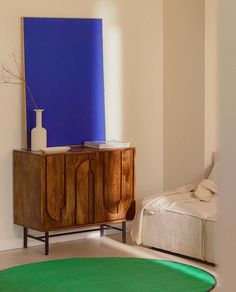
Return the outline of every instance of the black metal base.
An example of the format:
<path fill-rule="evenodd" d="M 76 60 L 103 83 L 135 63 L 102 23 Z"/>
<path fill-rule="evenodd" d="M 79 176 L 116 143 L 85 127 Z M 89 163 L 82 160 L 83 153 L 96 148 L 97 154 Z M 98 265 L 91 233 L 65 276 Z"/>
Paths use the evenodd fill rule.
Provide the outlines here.
<path fill-rule="evenodd" d="M 45 235 L 41 236 L 35 236 L 28 234 L 28 228 L 24 227 L 23 228 L 23 244 L 24 248 L 27 248 L 28 246 L 28 238 L 31 238 L 45 243 L 45 255 L 48 255 L 49 253 L 49 238 L 52 237 L 68 235 L 81 233 L 97 231 L 100 231 L 100 235 L 102 238 L 105 234 L 105 230 L 112 229 L 114 229 L 122 232 L 122 242 L 125 243 L 126 243 L 126 221 L 125 221 L 123 222 L 122 223 L 122 228 L 120 228 L 112 226 L 106 224 L 102 224 L 101 223 L 100 228 L 89 229 L 71 232 L 60 233 L 56 234 L 51 234 L 51 236 L 47 230 L 45 233 Z"/>

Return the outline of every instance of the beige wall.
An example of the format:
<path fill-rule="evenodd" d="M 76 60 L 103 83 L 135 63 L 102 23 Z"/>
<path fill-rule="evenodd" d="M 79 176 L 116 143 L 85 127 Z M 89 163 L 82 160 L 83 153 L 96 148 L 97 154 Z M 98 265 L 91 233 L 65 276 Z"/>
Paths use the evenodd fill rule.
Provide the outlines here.
<path fill-rule="evenodd" d="M 202 178 L 204 170 L 204 0 L 165 0 L 164 3 L 164 103 L 164 189 L 173 188 L 180 185 L 197 181 Z"/>
<path fill-rule="evenodd" d="M 220 243 L 219 256 L 219 266 L 221 277 L 219 291 L 228 292 L 235 291 L 235 274 L 236 252 L 236 203 L 235 186 L 236 164 L 236 114 L 236 53 L 236 4 L 235 0 L 217 0 L 219 15 L 218 26 L 218 30 L 219 39 L 218 43 L 219 51 L 219 85 L 220 107 L 220 146 L 221 164 L 220 187 L 220 228 L 219 239 Z"/>
<path fill-rule="evenodd" d="M 137 198 L 140 199 L 145 196 L 162 191 L 163 185 L 163 158 L 164 156 L 164 180 L 165 188 L 170 188 L 193 181 L 197 181 L 203 174 L 204 168 L 208 163 L 211 151 L 214 151 L 216 134 L 215 127 L 216 116 L 215 99 L 215 76 L 213 76 L 215 63 L 215 55 L 210 55 L 215 41 L 213 20 L 207 19 L 208 27 L 206 31 L 206 36 L 209 47 L 206 52 L 209 56 L 206 66 L 206 81 L 208 85 L 205 90 L 208 99 L 204 101 L 204 0 L 127 0 L 38 0 L 4 1 L 0 0 L 1 5 L 0 16 L 0 63 L 12 64 L 12 60 L 7 56 L 13 52 L 17 52 L 20 60 L 21 49 L 20 16 L 66 17 L 102 17 L 104 24 L 104 55 L 107 139 L 122 139 L 130 141 L 137 147 Z M 3 110 L 0 116 L 0 131 L 1 135 L 0 154 L 0 250 L 1 240 L 6 239 L 5 246 L 9 244 L 7 240 L 20 235 L 20 229 L 13 225 L 12 202 L 12 149 L 21 147 L 21 135 L 22 131 L 21 120 L 21 101 L 22 93 L 20 87 L 8 85 L 0 85 L 0 105 Z M 213 11 L 209 8 L 214 0 L 206 0 L 206 16 L 212 17 Z M 163 31 L 163 1 L 165 6 L 165 28 Z M 163 117 L 163 82 L 165 87 L 165 100 Z M 165 42 L 165 67 L 163 61 L 163 46 Z M 213 133 L 213 140 L 207 137 L 209 132 Z M 165 149 L 163 156 L 163 144 Z M 163 68 L 165 77 L 164 83 Z"/>
<path fill-rule="evenodd" d="M 212 162 L 212 152 L 219 152 L 218 133 L 219 135 L 218 106 L 218 42 L 217 20 L 218 14 L 216 0 L 205 0 L 205 168 L 207 169 Z"/>
<path fill-rule="evenodd" d="M 162 190 L 163 154 L 163 31 L 163 0 L 130 0 L 126 1 L 120 0 L 25 0 L 18 1 L 14 0 L 4 1 L 0 0 L 1 7 L 0 12 L 0 63 L 12 64 L 8 55 L 15 51 L 20 56 L 21 50 L 20 17 L 25 16 L 58 17 L 102 17 L 104 21 L 104 48 L 105 70 L 106 112 L 107 138 L 116 138 L 130 141 L 137 146 L 137 198 Z M 1 110 L 0 121 L 0 213 L 0 249 L 4 239 L 6 247 L 11 245 L 7 240 L 20 235 L 21 230 L 13 225 L 12 200 L 12 149 L 21 147 L 21 134 L 22 130 L 21 121 L 21 101 L 22 95 L 20 87 L 0 84 L 0 106 Z"/>

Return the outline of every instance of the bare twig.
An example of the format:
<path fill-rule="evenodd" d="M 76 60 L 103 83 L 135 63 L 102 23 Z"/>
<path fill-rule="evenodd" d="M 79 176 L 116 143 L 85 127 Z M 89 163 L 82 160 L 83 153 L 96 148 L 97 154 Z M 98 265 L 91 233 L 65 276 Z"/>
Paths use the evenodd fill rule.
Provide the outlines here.
<path fill-rule="evenodd" d="M 13 55 L 14 62 L 21 77 L 22 75 L 23 77 L 23 69 L 19 67 L 21 66 L 19 65 L 16 59 L 16 56 L 14 52 Z"/>
<path fill-rule="evenodd" d="M 37 103 L 36 102 L 34 98 L 31 90 L 26 81 L 24 77 L 22 68 L 20 68 L 20 66 L 17 61 L 16 58 L 15 54 L 13 54 L 13 60 L 19 74 L 16 74 L 11 71 L 6 65 L 2 64 L 2 71 L 0 74 L 0 84 L 21 84 L 25 85 L 27 91 L 30 97 L 35 108 L 38 109 Z"/>
<path fill-rule="evenodd" d="M 25 81 L 25 85 L 27 89 L 33 103 L 36 109 L 38 109 L 38 107 L 35 100 L 29 87 L 27 83 Z"/>
<path fill-rule="evenodd" d="M 6 83 L 10 84 L 8 83 L 15 84 L 21 84 L 23 83 L 15 82 L 10 82 L 4 81 L 0 81 L 1 84 L 8 84 Z"/>
<path fill-rule="evenodd" d="M 25 81 L 25 80 L 22 75 L 17 75 L 13 73 L 3 64 L 2 63 L 2 67 L 3 71 L 4 71 L 10 75 L 14 77 L 23 81 L 24 83 Z"/>

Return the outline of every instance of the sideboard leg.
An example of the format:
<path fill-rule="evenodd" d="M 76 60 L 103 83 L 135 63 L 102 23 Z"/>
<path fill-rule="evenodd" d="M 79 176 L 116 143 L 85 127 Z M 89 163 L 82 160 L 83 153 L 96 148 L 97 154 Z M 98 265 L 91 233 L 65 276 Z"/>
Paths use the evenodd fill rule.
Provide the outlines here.
<path fill-rule="evenodd" d="M 28 240 L 27 233 L 27 229 L 25 226 L 23 229 L 23 244 L 24 248 L 27 248 L 27 238 Z"/>
<path fill-rule="evenodd" d="M 100 226 L 100 236 L 103 237 L 104 235 L 104 225 L 102 223 Z"/>
<path fill-rule="evenodd" d="M 122 242 L 125 243 L 126 243 L 126 221 L 122 222 Z"/>
<path fill-rule="evenodd" d="M 45 233 L 45 255 L 48 255 L 49 251 L 49 233 L 47 230 Z"/>

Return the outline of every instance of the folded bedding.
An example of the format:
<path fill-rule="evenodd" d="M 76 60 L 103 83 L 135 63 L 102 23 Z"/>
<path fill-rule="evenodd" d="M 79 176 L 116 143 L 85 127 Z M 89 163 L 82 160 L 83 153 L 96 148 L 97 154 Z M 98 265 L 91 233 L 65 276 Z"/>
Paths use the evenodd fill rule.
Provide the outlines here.
<path fill-rule="evenodd" d="M 202 201 L 197 200 L 195 201 L 188 201 L 175 204 L 172 204 L 169 208 L 168 206 L 167 211 L 169 211 L 177 213 L 196 217 L 197 218 L 205 220 L 209 218 L 216 217 L 217 208 L 218 200 L 218 196 L 215 196 L 215 197 L 208 201 L 207 203 Z"/>

